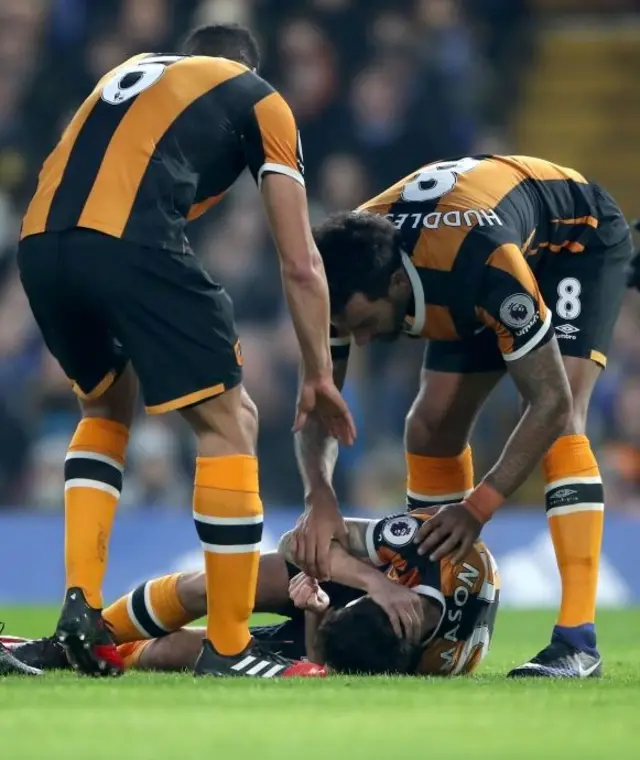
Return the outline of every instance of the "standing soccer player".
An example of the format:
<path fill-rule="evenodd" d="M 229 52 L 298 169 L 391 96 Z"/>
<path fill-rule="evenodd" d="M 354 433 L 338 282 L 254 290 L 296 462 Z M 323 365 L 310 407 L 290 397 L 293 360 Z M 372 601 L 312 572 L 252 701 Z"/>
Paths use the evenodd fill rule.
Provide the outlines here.
<path fill-rule="evenodd" d="M 204 549 L 209 603 L 207 632 L 196 673 L 216 675 L 254 675 L 268 668 L 272 675 L 315 674 L 313 669 L 262 651 L 251 638 L 247 624 L 254 602 L 263 516 L 256 455 L 257 410 L 241 385 L 242 359 L 229 295 L 202 270 L 185 237 L 185 225 L 218 201 L 248 165 L 259 186 L 280 258 L 283 284 L 304 361 L 295 426 L 299 427 L 312 409 L 320 415 L 330 432 L 349 444 L 355 435 L 353 420 L 333 381 L 328 332 L 329 310 L 326 278 L 310 232 L 298 130 L 288 105 L 256 72 L 259 52 L 249 30 L 233 25 L 216 25 L 193 31 L 177 54 L 139 54 L 104 76 L 81 106 L 40 171 L 38 187 L 23 221 L 18 257 L 22 281 L 45 342 L 71 380 L 80 399 L 82 419 L 71 442 L 65 465 L 65 534 L 66 596 L 56 633 L 75 665 L 85 673 L 119 674 L 123 667 L 101 617 L 101 592 L 110 535 L 121 487 L 127 442 L 140 383 L 148 414 L 179 410 L 197 435 L 198 449 L 193 505 L 196 528 Z M 244 667 L 248 663 L 263 663 L 260 669 Z"/>

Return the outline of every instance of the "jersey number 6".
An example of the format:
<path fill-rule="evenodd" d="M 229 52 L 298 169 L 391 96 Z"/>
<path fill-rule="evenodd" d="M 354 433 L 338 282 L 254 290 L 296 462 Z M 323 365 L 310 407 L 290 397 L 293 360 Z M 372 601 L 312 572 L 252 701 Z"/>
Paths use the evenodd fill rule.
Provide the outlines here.
<path fill-rule="evenodd" d="M 455 187 L 459 175 L 467 172 L 473 169 L 482 162 L 469 156 L 456 161 L 444 162 L 428 165 L 420 169 L 415 178 L 405 185 L 401 194 L 401 199 L 410 202 L 421 202 L 433 200 L 441 197 L 449 192 Z"/>
<path fill-rule="evenodd" d="M 162 77 L 168 64 L 179 60 L 184 56 L 174 55 L 172 56 L 155 56 L 140 60 L 115 71 L 103 87 L 101 94 L 102 100 L 111 105 L 119 105 L 131 99 L 152 86 Z"/>

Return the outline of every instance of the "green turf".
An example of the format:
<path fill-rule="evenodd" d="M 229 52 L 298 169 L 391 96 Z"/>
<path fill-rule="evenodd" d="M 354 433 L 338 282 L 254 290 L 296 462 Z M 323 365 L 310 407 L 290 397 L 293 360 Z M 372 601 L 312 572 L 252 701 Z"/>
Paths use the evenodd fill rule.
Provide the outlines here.
<path fill-rule="evenodd" d="M 596 682 L 509 682 L 502 677 L 509 667 L 532 655 L 546 640 L 553 617 L 548 613 L 502 612 L 498 618 L 493 648 L 477 677 L 456 679 L 328 679 L 320 681 L 236 682 L 196 681 L 188 675 L 129 674 L 116 681 L 95 681 L 64 674 L 37 679 L 6 679 L 0 682 L 0 752 L 8 760 L 38 759 L 139 760 L 226 758 L 321 760 L 376 760 L 381 757 L 412 756 L 437 760 L 557 758 L 587 760 L 640 758 L 640 614 L 640 610 L 621 613 L 602 613 L 599 619 L 600 644 L 605 657 L 606 677 Z M 24 608 L 1 610 L 9 633 L 36 635 L 50 629 L 55 612 Z"/>

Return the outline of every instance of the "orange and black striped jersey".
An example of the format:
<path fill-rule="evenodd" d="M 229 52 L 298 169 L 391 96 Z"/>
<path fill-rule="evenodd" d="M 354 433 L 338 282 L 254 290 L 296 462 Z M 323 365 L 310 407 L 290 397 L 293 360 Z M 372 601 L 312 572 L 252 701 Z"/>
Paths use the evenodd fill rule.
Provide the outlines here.
<path fill-rule="evenodd" d="M 580 256 L 595 237 L 611 244 L 623 239 L 628 229 L 622 215 L 608 195 L 577 172 L 540 159 L 518 156 L 480 156 L 430 164 L 405 178 L 357 209 L 386 216 L 400 230 L 404 264 L 413 287 L 414 308 L 404 327 L 410 335 L 445 341 L 468 337 L 487 327 L 495 331 L 504 360 L 516 360 L 552 337 L 551 314 L 541 296 L 536 277 L 550 256 Z M 334 334 L 332 343 L 336 359 L 346 354 L 345 340 Z"/>
<path fill-rule="evenodd" d="M 418 546 L 412 542 L 420 525 L 438 511 L 422 509 L 387 517 L 379 521 L 371 521 L 367 531 L 367 548 L 371 562 L 380 567 L 388 566 L 387 575 L 390 579 L 428 597 L 439 605 L 441 612 L 439 624 L 423 645 L 423 651 L 415 672 L 420 675 L 456 675 L 472 672 L 488 652 L 499 601 L 499 577 L 496 562 L 483 542 L 478 540 L 461 564 L 453 564 L 447 560 L 435 563 L 417 553 Z"/>
<path fill-rule="evenodd" d="M 41 169 L 37 188 L 23 220 L 21 238 L 48 231 L 58 232 L 77 227 L 92 229 L 147 246 L 178 251 L 189 249 L 185 234 L 186 224 L 217 202 L 247 166 L 259 184 L 265 172 L 285 173 L 303 184 L 300 142 L 295 120 L 286 102 L 267 82 L 241 64 L 226 59 L 198 56 L 148 54 L 137 55 L 104 76 L 76 113 Z"/>

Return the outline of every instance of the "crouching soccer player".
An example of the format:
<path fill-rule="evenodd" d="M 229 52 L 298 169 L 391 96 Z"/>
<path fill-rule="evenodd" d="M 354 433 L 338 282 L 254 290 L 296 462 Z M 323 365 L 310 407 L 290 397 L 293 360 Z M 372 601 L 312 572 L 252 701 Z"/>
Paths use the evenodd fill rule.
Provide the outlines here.
<path fill-rule="evenodd" d="M 278 552 L 260 557 L 256 611 L 280 613 L 290 618 L 279 625 L 253 627 L 252 634 L 262 645 L 290 659 L 305 656 L 335 672 L 358 674 L 390 673 L 424 675 L 455 675 L 473 672 L 488 651 L 499 600 L 499 584 L 496 564 L 486 546 L 478 541 L 459 563 L 433 562 L 417 553 L 416 539 L 420 525 L 430 518 L 434 511 L 422 510 L 375 520 L 346 520 L 348 551 L 334 541 L 329 554 L 331 582 L 320 584 L 304 575 L 291 563 L 292 532 L 283 535 Z M 206 613 L 206 587 L 203 574 L 176 574 L 146 582 L 105 610 L 104 614 L 127 667 L 148 670 L 187 670 L 192 668 L 201 646 L 203 629 L 181 628 Z M 16 646 L 12 652 L 24 662 L 42 668 L 65 667 L 64 656 L 57 644 L 45 639 Z M 239 673 L 270 677 L 269 662 L 250 656 L 236 665 Z"/>
<path fill-rule="evenodd" d="M 371 340 L 393 340 L 402 333 L 428 339 L 420 390 L 406 418 L 407 506 L 443 506 L 438 515 L 420 530 L 424 551 L 439 557 L 469 549 L 484 525 L 542 461 L 545 482 L 544 501 L 562 586 L 560 610 L 549 643 L 538 654 L 509 672 L 512 677 L 582 678 L 600 676 L 602 666 L 595 630 L 596 593 L 604 516 L 604 491 L 598 465 L 585 428 L 593 388 L 607 361 L 606 356 L 627 284 L 640 285 L 640 260 L 628 271 L 633 252 L 628 226 L 619 207 L 606 191 L 577 172 L 540 159 L 520 156 L 478 156 L 426 165 L 361 206 L 356 212 L 333 215 L 314 230 L 330 288 L 336 382 L 340 388 L 346 374 L 350 339 L 361 345 Z M 314 537 L 330 529 L 339 536 L 341 518 L 331 481 L 338 448 L 312 417 L 297 437 L 297 453 L 307 508 L 299 526 L 294 553 L 304 570 L 315 577 Z M 469 440 L 479 412 L 498 381 L 508 372 L 523 400 L 523 414 L 493 468 L 476 484 Z"/>

